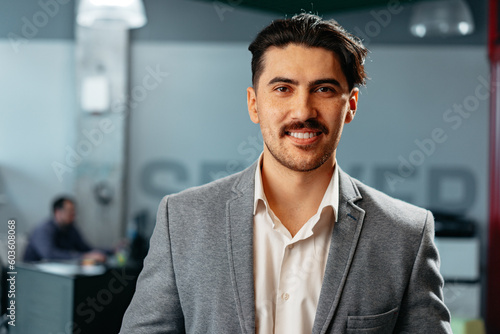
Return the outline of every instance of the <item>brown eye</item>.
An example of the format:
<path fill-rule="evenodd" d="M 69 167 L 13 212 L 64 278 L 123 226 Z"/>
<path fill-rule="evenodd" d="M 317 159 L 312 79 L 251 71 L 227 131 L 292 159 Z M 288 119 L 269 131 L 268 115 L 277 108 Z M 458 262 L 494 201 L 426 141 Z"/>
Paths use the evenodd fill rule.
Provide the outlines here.
<path fill-rule="evenodd" d="M 330 92 L 334 92 L 334 90 L 332 88 L 328 87 L 319 87 L 317 90 L 317 92 L 324 93 Z"/>
<path fill-rule="evenodd" d="M 290 92 L 289 91 L 288 87 L 285 87 L 281 86 L 283 87 L 278 87 L 277 86 L 276 91 L 284 93 L 286 92 Z"/>

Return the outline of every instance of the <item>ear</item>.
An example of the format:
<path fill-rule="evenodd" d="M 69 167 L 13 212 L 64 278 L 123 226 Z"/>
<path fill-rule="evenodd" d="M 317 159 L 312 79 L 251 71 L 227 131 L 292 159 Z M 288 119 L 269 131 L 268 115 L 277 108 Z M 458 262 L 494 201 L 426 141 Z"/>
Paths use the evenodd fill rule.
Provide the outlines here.
<path fill-rule="evenodd" d="M 353 119 L 355 115 L 357 108 L 359 90 L 356 86 L 351 92 L 349 100 L 349 109 L 346 115 L 345 123 L 350 123 Z"/>
<path fill-rule="evenodd" d="M 254 88 L 252 87 L 248 87 L 247 90 L 247 105 L 249 114 L 251 121 L 257 124 L 259 123 L 259 119 L 257 110 L 256 99 L 256 93 Z"/>

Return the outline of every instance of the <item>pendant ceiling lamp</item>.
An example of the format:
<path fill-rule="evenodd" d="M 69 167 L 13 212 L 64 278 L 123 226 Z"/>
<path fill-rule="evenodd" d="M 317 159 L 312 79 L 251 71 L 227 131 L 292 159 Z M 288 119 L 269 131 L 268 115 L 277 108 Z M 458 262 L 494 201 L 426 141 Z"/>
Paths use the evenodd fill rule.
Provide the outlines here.
<path fill-rule="evenodd" d="M 472 14 L 468 5 L 464 0 L 438 0 L 436 1 L 424 1 L 414 4 L 410 24 L 410 30 L 413 35 L 419 38 L 437 36 L 445 37 L 452 36 L 462 36 L 470 34 L 474 31 L 474 23 Z"/>
<path fill-rule="evenodd" d="M 79 3 L 77 13 L 77 23 L 82 26 L 97 28 L 118 28 L 131 29 L 143 27 L 147 22 L 144 7 L 142 0 L 80 0 Z"/>

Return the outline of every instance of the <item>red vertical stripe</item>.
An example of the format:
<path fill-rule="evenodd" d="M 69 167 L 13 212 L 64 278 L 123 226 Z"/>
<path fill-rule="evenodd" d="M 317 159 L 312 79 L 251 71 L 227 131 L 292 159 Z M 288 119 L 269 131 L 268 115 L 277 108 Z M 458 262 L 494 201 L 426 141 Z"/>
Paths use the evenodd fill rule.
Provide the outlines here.
<path fill-rule="evenodd" d="M 490 0 L 489 17 L 489 26 L 488 47 L 491 70 L 490 127 L 490 148 L 489 153 L 490 157 L 489 198 L 489 233 L 488 256 L 488 273 L 487 298 L 487 325 L 488 333 L 493 334 L 500 333 L 500 90 L 498 89 L 500 81 L 500 48 L 498 18 L 499 0 Z"/>
<path fill-rule="evenodd" d="M 491 63 L 491 78 L 490 135 L 490 175 L 489 182 L 490 186 L 489 217 L 489 235 L 488 258 L 488 277 L 487 300 L 487 320 L 489 333 L 500 333 L 500 105 L 500 101 L 499 96 L 500 92 L 497 88 L 497 84 L 500 77 L 500 62 L 496 61 Z"/>

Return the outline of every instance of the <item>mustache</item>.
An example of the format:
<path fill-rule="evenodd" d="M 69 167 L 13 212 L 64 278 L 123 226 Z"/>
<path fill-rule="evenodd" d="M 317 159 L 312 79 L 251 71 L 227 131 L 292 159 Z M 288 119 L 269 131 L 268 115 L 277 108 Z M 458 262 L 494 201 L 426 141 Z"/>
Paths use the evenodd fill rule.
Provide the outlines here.
<path fill-rule="evenodd" d="M 288 131 L 289 132 L 290 132 L 294 130 L 304 129 L 305 128 L 309 129 L 316 130 L 319 132 L 321 132 L 326 135 L 329 133 L 327 126 L 319 122 L 318 120 L 314 119 L 310 119 L 303 122 L 298 121 L 287 124 L 281 127 L 280 132 L 280 137 L 284 137 Z"/>

